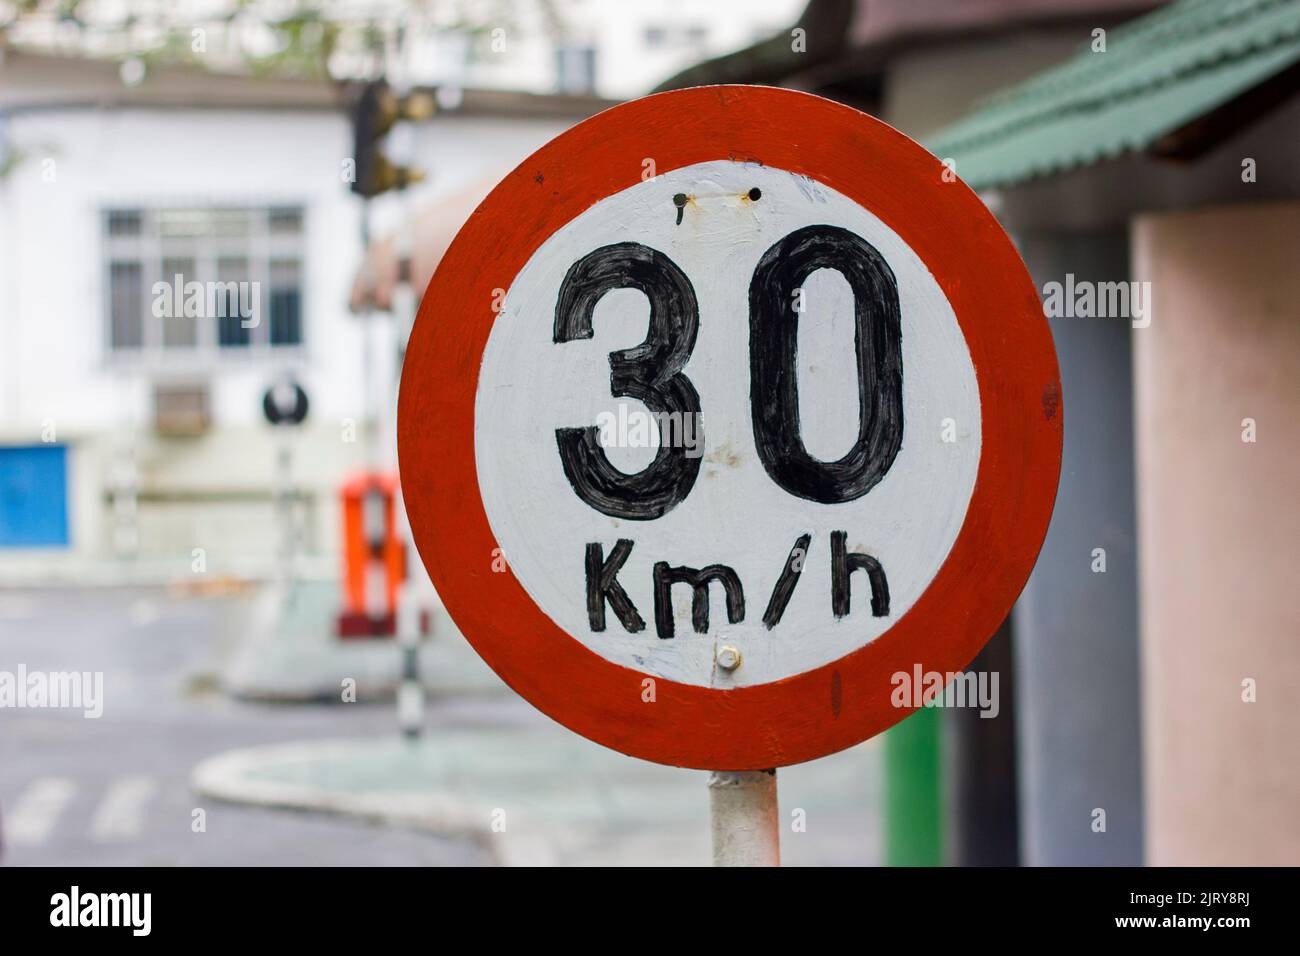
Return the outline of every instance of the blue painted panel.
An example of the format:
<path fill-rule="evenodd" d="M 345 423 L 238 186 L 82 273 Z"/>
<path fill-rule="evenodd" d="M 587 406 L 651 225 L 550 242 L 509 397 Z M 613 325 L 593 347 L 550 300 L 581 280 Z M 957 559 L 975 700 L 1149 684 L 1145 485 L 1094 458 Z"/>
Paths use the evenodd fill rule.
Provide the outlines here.
<path fill-rule="evenodd" d="M 66 547 L 69 543 L 67 495 L 67 446 L 49 444 L 32 446 L 0 447 L 0 548 L 51 547 Z"/>

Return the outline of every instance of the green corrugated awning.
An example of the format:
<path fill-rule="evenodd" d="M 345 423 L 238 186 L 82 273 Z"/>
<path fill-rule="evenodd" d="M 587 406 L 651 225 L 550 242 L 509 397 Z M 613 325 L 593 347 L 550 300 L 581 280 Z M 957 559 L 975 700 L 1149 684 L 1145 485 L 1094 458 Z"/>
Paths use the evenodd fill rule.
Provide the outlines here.
<path fill-rule="evenodd" d="M 1092 52 L 1091 41 L 1068 61 L 985 99 L 969 116 L 927 138 L 926 146 L 939 157 L 955 159 L 957 175 L 974 188 L 1005 186 L 1141 150 L 1300 62 L 1300 0 L 1184 0 L 1109 32 L 1106 52 Z"/>

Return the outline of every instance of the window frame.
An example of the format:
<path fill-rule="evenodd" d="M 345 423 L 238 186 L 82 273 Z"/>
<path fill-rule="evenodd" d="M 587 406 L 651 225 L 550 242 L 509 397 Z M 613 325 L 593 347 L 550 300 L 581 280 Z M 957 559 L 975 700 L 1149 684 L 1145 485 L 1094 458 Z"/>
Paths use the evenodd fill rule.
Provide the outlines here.
<path fill-rule="evenodd" d="M 310 313 L 308 250 L 311 209 L 306 199 L 279 197 L 215 202 L 181 198 L 101 202 L 95 212 L 100 252 L 98 260 L 101 348 L 104 363 L 108 368 L 149 370 L 185 375 L 242 366 L 302 362 L 307 356 L 310 339 L 307 317 Z M 249 329 L 250 341 L 247 346 L 219 345 L 218 317 L 197 318 L 194 345 L 164 344 L 165 319 L 152 315 L 153 285 L 161 280 L 171 284 L 173 277 L 160 274 L 165 260 L 194 259 L 196 275 L 184 277 L 206 283 L 220 280 L 216 266 L 222 258 L 247 258 L 250 267 L 244 281 L 258 282 L 258 326 Z M 140 347 L 120 347 L 113 344 L 112 311 L 113 289 L 111 272 L 113 262 L 138 262 L 141 266 L 144 309 Z M 299 302 L 298 343 L 272 345 L 270 338 L 271 261 L 283 259 L 297 260 Z M 239 236 L 221 236 L 209 232 L 196 236 L 163 236 L 160 221 L 164 215 L 190 213 L 246 212 L 249 216 L 249 232 Z M 140 233 L 132 235 L 110 235 L 110 219 L 127 211 L 141 214 Z M 294 210 L 299 214 L 300 228 L 294 233 L 272 233 L 272 215 L 279 210 Z"/>

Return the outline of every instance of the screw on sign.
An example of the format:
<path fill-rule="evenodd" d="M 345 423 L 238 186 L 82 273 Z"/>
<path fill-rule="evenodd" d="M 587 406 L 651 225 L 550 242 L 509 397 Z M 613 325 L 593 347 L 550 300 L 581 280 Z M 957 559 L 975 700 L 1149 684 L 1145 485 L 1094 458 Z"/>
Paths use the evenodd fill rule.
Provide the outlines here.
<path fill-rule="evenodd" d="M 598 743 L 656 762 L 719 771 L 712 783 L 716 858 L 773 862 L 776 847 L 727 849 L 753 827 L 770 831 L 775 819 L 773 768 L 824 756 L 881 732 L 911 713 L 890 703 L 895 673 L 961 671 L 1000 625 L 1032 569 L 1052 511 L 1061 457 L 1060 386 L 1053 345 L 1035 290 L 1012 244 L 978 198 L 920 146 L 874 118 L 809 94 L 755 87 L 709 87 L 656 95 L 608 110 L 560 135 L 506 177 L 459 233 L 429 285 L 413 330 L 402 380 L 398 425 L 401 476 L 415 543 L 451 615 L 480 654 L 510 686 L 550 716 Z"/>

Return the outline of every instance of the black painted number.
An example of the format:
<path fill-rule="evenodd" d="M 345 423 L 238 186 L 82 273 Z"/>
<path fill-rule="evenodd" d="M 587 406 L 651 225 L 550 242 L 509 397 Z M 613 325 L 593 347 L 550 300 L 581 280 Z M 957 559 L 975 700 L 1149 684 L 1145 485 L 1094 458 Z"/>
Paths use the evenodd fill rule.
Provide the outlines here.
<path fill-rule="evenodd" d="M 750 321 L 751 408 L 757 452 L 770 477 L 792 495 L 823 503 L 842 503 L 860 498 L 884 476 L 896 457 L 902 442 L 902 379 L 900 310 L 895 275 L 878 251 L 861 237 L 837 226 L 815 225 L 794 231 L 772 246 L 760 259 L 749 289 Z M 848 282 L 854 297 L 854 338 L 858 383 L 858 435 L 851 449 L 838 461 L 826 462 L 813 458 L 803 445 L 799 413 L 796 357 L 799 314 L 792 306 L 806 278 L 819 269 L 837 270 Z"/>
<path fill-rule="evenodd" d="M 616 289 L 635 288 L 649 299 L 650 317 L 646 340 L 636 347 L 609 354 L 612 396 L 634 398 L 656 413 L 699 416 L 699 396 L 689 379 L 681 372 L 694 346 L 698 329 L 698 305 L 692 285 L 677 265 L 663 253 L 641 244 L 629 242 L 600 247 L 583 257 L 568 270 L 560 289 L 555 313 L 553 338 L 556 343 L 593 338 L 593 311 L 604 294 Z M 603 514 L 626 519 L 649 520 L 661 517 L 685 497 L 698 477 L 700 457 L 688 457 L 686 448 L 662 441 L 653 463 L 631 476 L 613 467 L 598 443 L 598 427 L 556 429 L 556 438 L 565 475 L 581 499 Z"/>
<path fill-rule="evenodd" d="M 840 227 L 817 225 L 796 230 L 772 246 L 761 258 L 749 286 L 751 406 L 756 446 L 768 476 L 792 495 L 824 503 L 842 503 L 860 498 L 889 471 L 901 446 L 903 428 L 900 312 L 896 278 L 880 253 L 864 239 Z M 629 242 L 600 247 L 570 267 L 559 291 L 554 323 L 555 343 L 592 338 L 594 307 L 607 292 L 628 287 L 644 292 L 651 306 L 647 339 L 635 348 L 610 353 L 612 396 L 635 398 L 656 413 L 700 414 L 699 394 L 681 370 L 691 355 L 698 329 L 698 303 L 690 280 L 668 256 L 645 245 Z M 854 293 L 854 341 L 858 378 L 858 435 L 851 449 L 836 462 L 813 459 L 803 444 L 798 408 L 797 357 L 798 313 L 791 308 L 797 291 L 812 273 L 821 269 L 838 270 Z M 698 475 L 701 458 L 688 456 L 684 448 L 662 442 L 652 464 L 630 476 L 612 466 L 599 444 L 597 426 L 557 429 L 556 437 L 564 473 L 580 498 L 602 513 L 621 518 L 650 521 L 667 513 L 688 494 Z"/>

